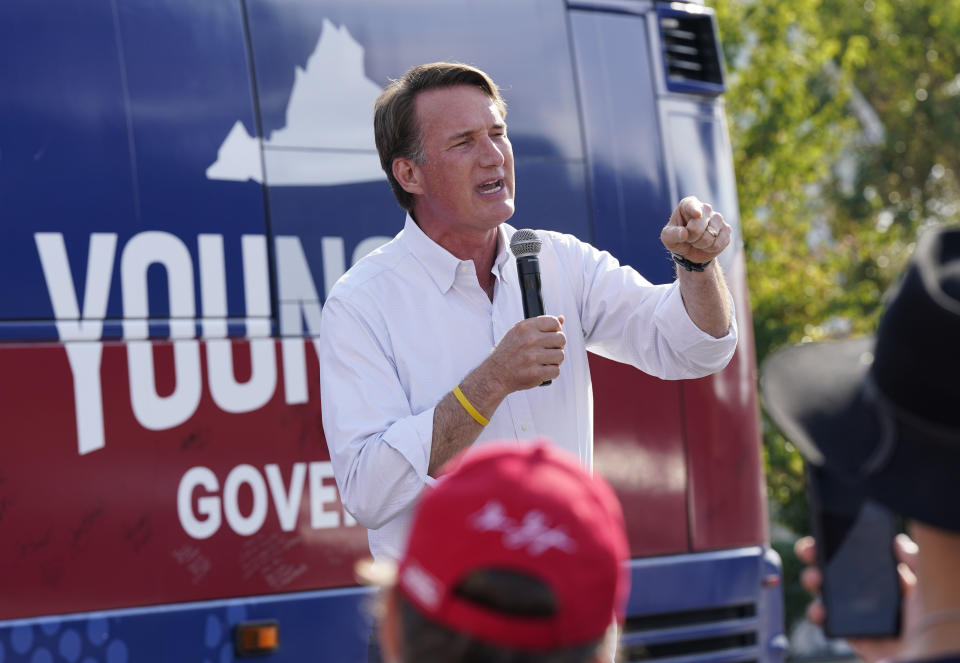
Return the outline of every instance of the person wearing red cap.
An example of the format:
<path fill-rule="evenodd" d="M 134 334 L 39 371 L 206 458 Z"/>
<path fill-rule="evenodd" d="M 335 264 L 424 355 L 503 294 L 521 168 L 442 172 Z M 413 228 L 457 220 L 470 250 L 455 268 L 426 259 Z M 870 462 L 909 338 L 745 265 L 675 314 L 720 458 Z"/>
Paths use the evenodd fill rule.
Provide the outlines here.
<path fill-rule="evenodd" d="M 629 590 L 628 549 L 621 507 L 607 482 L 582 470 L 576 458 L 544 441 L 529 443 L 491 443 L 471 454 L 454 458 L 417 506 L 406 551 L 395 570 L 385 600 L 379 635 L 385 660 L 406 663 L 493 661 L 504 663 L 588 663 L 610 660 L 615 643 L 614 619 L 622 620 Z"/>
<path fill-rule="evenodd" d="M 904 592 L 902 638 L 850 640 L 866 663 L 883 660 L 960 663 L 960 499 L 956 496 L 960 469 L 960 301 L 960 229 L 927 231 L 919 240 L 912 260 L 884 312 L 875 337 L 797 346 L 780 351 L 763 363 L 761 387 L 766 409 L 809 462 L 840 478 L 853 494 L 862 495 L 909 519 L 910 538 L 902 534 L 889 543 L 898 557 Z M 799 558 L 813 565 L 815 542 L 807 536 L 795 545 Z M 803 585 L 816 592 L 822 583 L 822 574 L 811 565 L 802 574 Z M 826 608 L 817 601 L 807 610 L 812 622 L 824 622 Z"/>

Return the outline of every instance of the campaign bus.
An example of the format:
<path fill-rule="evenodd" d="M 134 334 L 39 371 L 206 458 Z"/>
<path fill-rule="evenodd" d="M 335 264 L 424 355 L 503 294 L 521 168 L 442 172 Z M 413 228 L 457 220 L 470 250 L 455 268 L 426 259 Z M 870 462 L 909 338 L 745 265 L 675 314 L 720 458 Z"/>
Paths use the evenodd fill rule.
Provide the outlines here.
<path fill-rule="evenodd" d="M 516 160 L 517 210 L 511 225 L 572 233 L 633 266 L 654 283 L 670 282 L 675 268 L 658 237 L 678 200 L 690 194 L 713 204 L 735 230 L 732 244 L 719 258 L 734 296 L 740 339 L 727 369 L 697 381 L 663 381 L 592 355 L 597 471 L 611 481 L 623 503 L 632 553 L 632 589 L 620 647 L 625 659 L 682 663 L 780 661 L 785 651 L 779 564 L 769 540 L 755 383 L 755 359 L 731 150 L 724 114 L 724 72 L 714 13 L 705 4 L 632 0 L 5 0 L 0 4 L 0 596 L 0 663 L 197 661 L 224 662 L 256 654 L 265 661 L 365 661 L 374 592 L 355 580 L 355 563 L 368 555 L 366 532 L 341 505 L 322 429 L 316 340 L 326 294 L 350 265 L 397 233 L 405 220 L 380 167 L 372 131 L 372 105 L 385 84 L 417 63 L 451 59 L 481 67 L 503 88 Z"/>

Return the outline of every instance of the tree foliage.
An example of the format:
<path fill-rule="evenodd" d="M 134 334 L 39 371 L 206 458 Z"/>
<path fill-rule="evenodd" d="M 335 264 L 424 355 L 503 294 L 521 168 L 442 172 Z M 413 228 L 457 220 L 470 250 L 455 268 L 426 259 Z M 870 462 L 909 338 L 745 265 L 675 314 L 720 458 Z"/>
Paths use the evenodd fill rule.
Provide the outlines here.
<path fill-rule="evenodd" d="M 903 269 L 919 233 L 931 227 L 960 221 L 960 0 L 714 0 L 726 60 L 729 87 L 725 100 L 733 147 L 759 363 L 785 344 L 871 333 L 882 310 L 883 297 Z M 800 456 L 767 420 L 763 423 L 769 494 L 773 517 L 799 534 L 808 531 Z"/>

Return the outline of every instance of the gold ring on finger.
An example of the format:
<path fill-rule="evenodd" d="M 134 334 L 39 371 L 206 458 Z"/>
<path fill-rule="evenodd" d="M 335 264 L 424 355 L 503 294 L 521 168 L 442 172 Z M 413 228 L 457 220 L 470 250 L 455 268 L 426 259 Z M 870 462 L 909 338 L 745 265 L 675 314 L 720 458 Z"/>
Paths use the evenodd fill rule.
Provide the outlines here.
<path fill-rule="evenodd" d="M 715 238 L 718 236 L 719 232 L 717 230 L 708 227 L 706 230 L 711 236 Z"/>

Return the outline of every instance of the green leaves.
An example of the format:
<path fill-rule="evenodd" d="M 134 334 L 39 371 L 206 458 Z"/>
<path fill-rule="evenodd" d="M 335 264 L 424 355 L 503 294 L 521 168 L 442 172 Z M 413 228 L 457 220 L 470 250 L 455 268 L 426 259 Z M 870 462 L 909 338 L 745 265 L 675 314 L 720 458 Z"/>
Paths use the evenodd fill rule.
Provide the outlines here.
<path fill-rule="evenodd" d="M 921 232 L 932 226 L 960 223 L 960 0 L 714 0 L 727 65 L 729 90 L 725 97 L 734 155 L 759 363 L 782 345 L 872 333 L 882 310 L 883 296 L 902 271 Z M 800 455 L 768 420 L 763 422 L 770 508 L 778 521 L 800 534 L 808 531 Z"/>
<path fill-rule="evenodd" d="M 841 328 L 858 334 L 870 331 L 879 312 L 880 298 L 907 259 L 917 233 L 926 226 L 955 221 L 960 209 L 957 175 L 960 171 L 960 0 L 803 0 L 787 3 L 770 0 L 717 0 L 716 6 L 730 77 L 727 99 L 754 309 L 757 313 L 757 348 L 760 359 L 786 343 L 826 338 Z M 846 325 L 827 324 L 842 317 Z"/>

